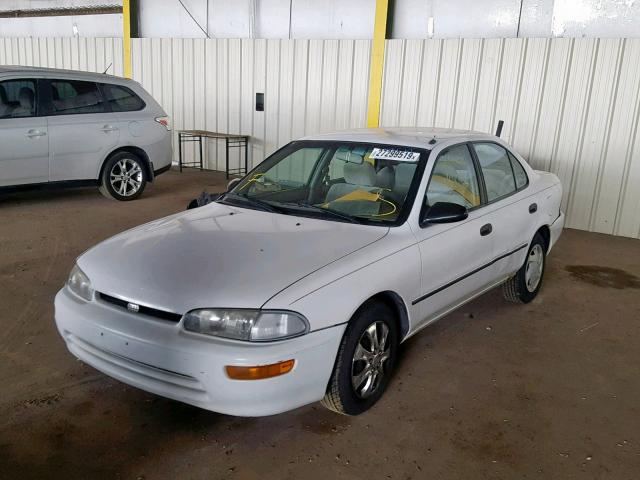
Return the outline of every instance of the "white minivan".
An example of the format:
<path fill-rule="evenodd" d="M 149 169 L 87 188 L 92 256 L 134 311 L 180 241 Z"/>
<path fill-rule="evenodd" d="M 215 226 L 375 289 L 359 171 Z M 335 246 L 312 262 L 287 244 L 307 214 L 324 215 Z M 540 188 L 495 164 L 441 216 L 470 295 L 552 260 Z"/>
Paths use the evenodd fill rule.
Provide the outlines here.
<path fill-rule="evenodd" d="M 0 191 L 22 186 L 45 185 L 98 185 L 103 195 L 119 200 L 132 200 L 141 195 L 147 183 L 170 168 L 172 156 L 171 135 L 168 117 L 160 105 L 135 81 L 103 74 L 43 68 L 0 66 Z"/>

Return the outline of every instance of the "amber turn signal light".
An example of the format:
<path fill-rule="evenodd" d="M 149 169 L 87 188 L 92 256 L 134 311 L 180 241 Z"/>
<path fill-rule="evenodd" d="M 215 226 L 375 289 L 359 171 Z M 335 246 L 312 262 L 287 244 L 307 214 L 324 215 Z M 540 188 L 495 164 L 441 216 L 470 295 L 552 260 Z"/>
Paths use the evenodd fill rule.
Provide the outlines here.
<path fill-rule="evenodd" d="M 245 366 L 226 366 L 225 369 L 227 374 L 231 379 L 240 380 L 253 380 L 269 378 L 285 374 L 289 372 L 294 368 L 295 360 L 291 359 L 288 360 L 268 365 L 244 367 Z"/>

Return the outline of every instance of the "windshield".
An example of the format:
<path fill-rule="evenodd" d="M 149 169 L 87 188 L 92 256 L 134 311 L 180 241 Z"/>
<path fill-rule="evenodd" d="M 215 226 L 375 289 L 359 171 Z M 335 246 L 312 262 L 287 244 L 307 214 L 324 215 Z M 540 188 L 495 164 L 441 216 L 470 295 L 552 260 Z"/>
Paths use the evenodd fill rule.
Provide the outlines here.
<path fill-rule="evenodd" d="M 352 221 L 359 223 L 396 224 L 404 221 L 405 206 L 417 171 L 421 171 L 427 156 L 426 151 L 411 147 L 341 142 L 313 142 L 301 141 L 291 143 L 267 159 L 245 177 L 240 182 L 222 201 L 240 205 L 299 215 L 322 216 L 333 220 Z"/>

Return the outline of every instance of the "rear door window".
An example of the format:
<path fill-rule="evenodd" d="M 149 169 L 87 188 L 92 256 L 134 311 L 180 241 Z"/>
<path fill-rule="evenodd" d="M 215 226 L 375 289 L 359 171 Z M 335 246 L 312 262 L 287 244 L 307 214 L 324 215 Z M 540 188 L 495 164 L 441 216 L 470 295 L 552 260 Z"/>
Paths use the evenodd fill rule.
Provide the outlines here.
<path fill-rule="evenodd" d="M 36 80 L 32 79 L 18 79 L 0 82 L 0 118 L 20 118 L 33 117 L 36 115 L 37 95 Z"/>
<path fill-rule="evenodd" d="M 109 84 L 101 84 L 101 88 L 110 107 L 112 112 L 120 112 L 137 111 L 142 110 L 145 106 L 145 102 L 130 89 L 124 86 Z"/>
<path fill-rule="evenodd" d="M 49 110 L 51 115 L 85 114 L 94 113 L 103 113 L 105 109 L 103 100 L 96 83 L 87 81 L 65 80 L 52 80 L 49 82 L 51 103 Z"/>
<path fill-rule="evenodd" d="M 518 160 L 509 152 L 509 157 L 513 168 L 516 184 L 517 189 L 521 189 L 528 184 L 528 178 L 526 173 L 524 169 Z"/>

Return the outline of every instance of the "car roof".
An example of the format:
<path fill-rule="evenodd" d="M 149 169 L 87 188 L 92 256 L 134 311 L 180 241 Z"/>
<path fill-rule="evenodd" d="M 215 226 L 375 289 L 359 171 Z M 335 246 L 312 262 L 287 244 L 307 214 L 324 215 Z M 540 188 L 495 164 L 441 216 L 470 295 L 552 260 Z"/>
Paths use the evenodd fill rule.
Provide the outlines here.
<path fill-rule="evenodd" d="M 13 75 L 18 74 L 35 75 L 39 77 L 54 77 L 58 76 L 69 77 L 92 81 L 112 81 L 116 80 L 121 81 L 128 81 L 128 79 L 107 74 L 74 70 L 27 66 L 9 65 L 2 65 L 0 68 L 0 75 L 5 74 L 9 74 Z"/>
<path fill-rule="evenodd" d="M 367 128 L 317 134 L 304 137 L 300 140 L 345 141 L 375 143 L 418 147 L 426 149 L 431 149 L 441 142 L 451 140 L 467 141 L 472 140 L 497 140 L 495 136 L 481 132 L 466 130 L 426 127 L 395 127 L 393 128 Z"/>

